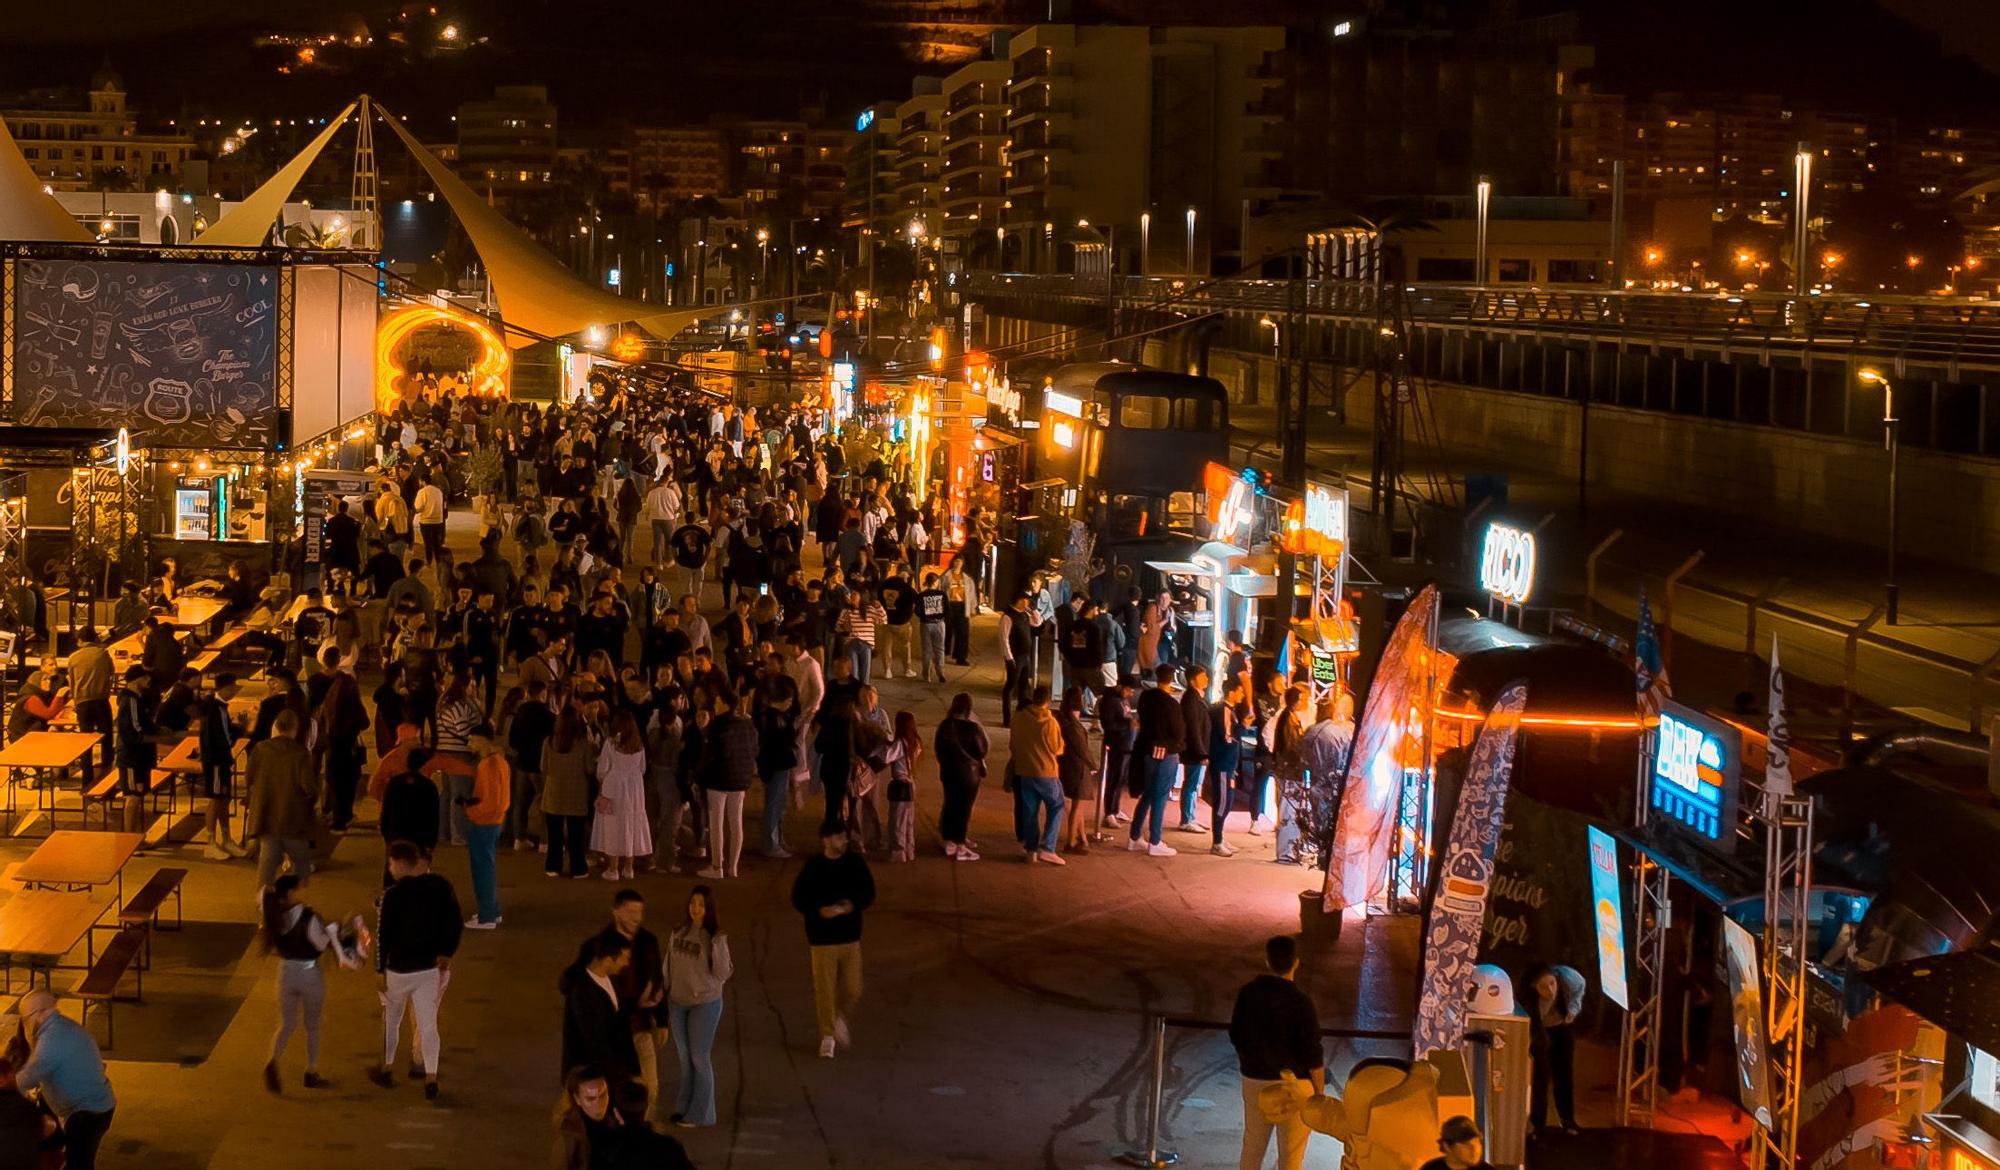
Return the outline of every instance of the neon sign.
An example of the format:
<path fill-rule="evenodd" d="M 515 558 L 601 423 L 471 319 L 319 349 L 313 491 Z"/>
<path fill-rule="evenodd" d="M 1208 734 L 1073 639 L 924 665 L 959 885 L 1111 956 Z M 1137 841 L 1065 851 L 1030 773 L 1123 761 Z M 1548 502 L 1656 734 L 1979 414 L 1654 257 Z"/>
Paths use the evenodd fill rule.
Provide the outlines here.
<path fill-rule="evenodd" d="M 1533 533 L 1496 523 L 1487 528 L 1482 551 L 1480 585 L 1489 594 L 1511 605 L 1525 605 L 1533 592 L 1537 556 L 1536 539 Z"/>
<path fill-rule="evenodd" d="M 1344 490 L 1309 482 L 1303 501 L 1296 501 L 1288 507 L 1285 522 L 1285 546 L 1289 552 L 1330 557 L 1338 557 L 1345 548 L 1348 523 L 1348 495 Z"/>
<path fill-rule="evenodd" d="M 1076 442 L 1076 433 L 1074 425 L 1070 422 L 1059 419 L 1052 421 L 1051 438 L 1054 444 L 1065 449 L 1073 449 Z"/>
<path fill-rule="evenodd" d="M 1669 701 L 1661 704 L 1648 802 L 1652 809 L 1695 833 L 1705 844 L 1719 844 L 1729 840 L 1734 828 L 1741 750 L 1740 734 L 1734 728 L 1701 716 L 1687 708 Z"/>

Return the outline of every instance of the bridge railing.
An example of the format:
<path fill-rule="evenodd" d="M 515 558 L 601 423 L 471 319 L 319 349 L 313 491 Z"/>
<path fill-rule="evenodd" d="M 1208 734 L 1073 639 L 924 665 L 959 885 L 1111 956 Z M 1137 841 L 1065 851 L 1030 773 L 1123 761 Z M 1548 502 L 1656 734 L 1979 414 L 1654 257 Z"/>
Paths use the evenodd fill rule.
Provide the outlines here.
<path fill-rule="evenodd" d="M 1901 366 L 1909 362 L 1944 367 L 1954 381 L 1962 367 L 2000 369 L 2000 305 L 1954 298 L 1702 293 L 1506 285 L 1485 286 L 1419 283 L 1404 285 L 1405 308 L 1413 324 L 1528 331 L 1635 344 L 1685 346 L 1722 350 L 1737 348 L 1817 349 Z M 1110 297 L 1135 307 L 1190 314 L 1213 312 L 1280 314 L 1293 304 L 1289 282 L 1239 278 L 1212 280 L 1176 277 L 1038 275 L 974 272 L 967 279 L 971 297 L 1031 296 L 1100 304 Z M 1381 307 L 1383 288 L 1371 281 L 1308 280 L 1302 301 L 1313 316 L 1372 319 Z"/>

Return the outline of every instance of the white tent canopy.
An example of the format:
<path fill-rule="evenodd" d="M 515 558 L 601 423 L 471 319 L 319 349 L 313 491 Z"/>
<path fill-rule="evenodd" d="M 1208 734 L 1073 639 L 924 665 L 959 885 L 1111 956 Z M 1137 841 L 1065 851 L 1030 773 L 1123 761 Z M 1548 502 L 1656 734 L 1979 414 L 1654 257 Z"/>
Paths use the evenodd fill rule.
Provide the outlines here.
<path fill-rule="evenodd" d="M 91 243 L 95 237 L 62 207 L 46 190 L 25 159 L 4 123 L 0 120 L 0 241 Z"/>

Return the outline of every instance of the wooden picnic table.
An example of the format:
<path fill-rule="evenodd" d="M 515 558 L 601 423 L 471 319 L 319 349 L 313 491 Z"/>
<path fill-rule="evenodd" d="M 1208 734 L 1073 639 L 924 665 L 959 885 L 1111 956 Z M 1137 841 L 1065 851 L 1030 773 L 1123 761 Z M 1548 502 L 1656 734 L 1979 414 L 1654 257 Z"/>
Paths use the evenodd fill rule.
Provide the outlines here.
<path fill-rule="evenodd" d="M 45 839 L 28 858 L 15 867 L 13 879 L 30 888 L 61 888 L 73 890 L 117 883 L 119 896 L 122 900 L 122 872 L 143 842 L 143 835 L 135 833 L 65 830 L 55 830 Z"/>
<path fill-rule="evenodd" d="M 217 598 L 183 597 L 176 600 L 176 610 L 171 620 L 174 625 L 185 628 L 201 628 L 213 621 L 228 605 L 226 600 Z"/>
<path fill-rule="evenodd" d="M 99 733 L 69 732 L 44 730 L 28 732 L 0 749 L 0 767 L 19 768 L 64 769 L 74 766 L 78 760 L 87 757 L 103 737 Z"/>
<path fill-rule="evenodd" d="M 102 734 L 71 731 L 44 730 L 26 733 L 0 749 L 0 768 L 7 768 L 6 795 L 6 810 L 11 819 L 16 810 L 14 774 L 23 769 L 55 774 L 58 780 L 83 764 L 80 786 L 88 786 L 87 767 L 91 754 L 103 739 Z M 41 787 L 45 807 L 52 809 L 54 805 L 54 785 L 48 784 Z"/>
<path fill-rule="evenodd" d="M 206 763 L 199 758 L 199 735 L 187 735 L 159 762 L 158 767 L 171 771 L 183 773 L 201 773 Z M 232 763 L 241 764 L 249 745 L 247 737 L 239 735 L 232 746 Z"/>
<path fill-rule="evenodd" d="M 12 967 L 17 959 L 29 967 L 28 986 L 33 987 L 35 970 L 42 969 L 46 985 L 49 971 L 62 965 L 61 960 L 80 943 L 86 944 L 86 958 L 80 969 L 87 969 L 95 963 L 93 929 L 115 901 L 96 892 L 64 892 L 32 890 L 19 893 L 0 906 L 0 962 L 4 962 L 6 989 L 11 994 Z"/>

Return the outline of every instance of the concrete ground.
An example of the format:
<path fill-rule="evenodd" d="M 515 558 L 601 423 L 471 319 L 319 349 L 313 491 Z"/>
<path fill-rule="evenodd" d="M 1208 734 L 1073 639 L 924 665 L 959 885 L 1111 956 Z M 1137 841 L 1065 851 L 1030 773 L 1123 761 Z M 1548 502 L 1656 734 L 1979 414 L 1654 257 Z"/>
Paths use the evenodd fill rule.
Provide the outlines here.
<path fill-rule="evenodd" d="M 1270 836 L 1250 836 L 1243 813 L 1231 823 L 1237 858 L 1209 857 L 1206 834 L 1168 834 L 1196 848 L 1166 860 L 1102 846 L 1060 868 L 1026 864 L 1011 846 L 1011 805 L 995 784 L 981 795 L 973 826 L 987 859 L 969 865 L 944 860 L 938 847 L 935 769 L 919 767 L 919 861 L 875 864 L 880 899 L 866 921 L 864 998 L 853 1019 L 855 1047 L 832 1062 L 818 1060 L 803 929 L 787 898 L 799 863 L 746 856 L 742 874 L 717 894 L 737 964 L 716 1049 L 720 1125 L 679 1133 L 701 1167 L 1104 1166 L 1145 1138 L 1152 1012 L 1226 1023 L 1236 987 L 1259 969 L 1264 938 L 1299 930 L 1298 893 L 1319 875 L 1274 863 Z M 275 965 L 256 940 L 252 865 L 202 861 L 197 846 L 167 846 L 133 862 L 135 878 L 162 864 L 185 866 L 185 931 L 160 935 L 142 1003 L 117 1006 L 117 1046 L 106 1054 L 120 1103 L 101 1165 L 164 1170 L 284 1165 L 292 1168 L 530 1166 L 546 1160 L 559 1081 L 559 970 L 606 918 L 613 883 L 544 879 L 536 853 L 502 851 L 503 927 L 465 935 L 443 1008 L 442 1100 L 429 1104 L 413 1081 L 385 1091 L 363 1079 L 381 1049 L 374 974 L 330 969 L 321 1071 L 336 1083 L 318 1092 L 301 1088 L 302 1039 L 285 1056 L 286 1094 L 271 1098 L 259 1080 L 276 1020 Z M 1353 924 L 1338 944 L 1310 954 L 1306 974 L 1326 1027 L 1406 1028 L 1414 989 L 1415 923 L 1388 918 Z M 1163 1133 L 1188 1166 L 1233 1164 L 1240 1133 L 1239 1083 L 1226 1037 L 1214 1031 L 1173 1032 Z M 1001 753 L 994 618 L 975 623 L 975 664 L 941 688 L 903 679 L 882 684 L 886 707 L 914 710 L 928 737 L 955 691 L 970 689 Z M 332 840 L 307 897 L 326 916 L 373 912 L 383 850 L 378 837 L 364 831 Z M 649 924 L 662 934 L 677 923 L 692 875 L 647 873 L 633 883 L 649 900 Z M 442 847 L 437 863 L 470 906 L 470 880 L 463 849 Z M 1359 1055 L 1398 1053 L 1400 1044 L 1333 1042 L 1329 1050 L 1338 1071 Z M 816 800 L 787 820 L 793 849 L 810 848 L 818 815 Z M 0 865 L 26 857 L 43 830 L 0 841 Z M 185 840 L 201 827 L 188 816 L 154 830 Z M 1324 1142 L 1310 1164 L 1331 1167 L 1338 1153 Z M 664 1091 L 678 1083 L 669 1049 Z"/>

